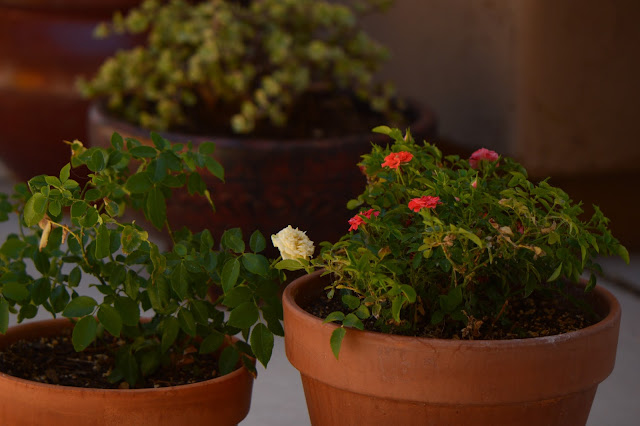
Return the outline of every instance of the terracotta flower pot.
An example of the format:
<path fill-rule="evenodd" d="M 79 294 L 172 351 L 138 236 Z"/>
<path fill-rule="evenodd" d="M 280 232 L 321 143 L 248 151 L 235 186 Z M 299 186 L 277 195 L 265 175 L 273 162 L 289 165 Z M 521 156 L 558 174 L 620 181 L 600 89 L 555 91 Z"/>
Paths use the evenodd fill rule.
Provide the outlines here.
<path fill-rule="evenodd" d="M 360 156 L 370 151 L 371 142 L 388 143 L 388 137 L 367 131 L 361 134 L 337 138 L 270 140 L 247 137 L 217 137 L 213 135 L 195 135 L 172 133 L 162 133 L 171 142 L 192 142 L 196 145 L 205 141 L 213 141 L 216 145 L 215 157 L 225 167 L 225 184 L 213 178 L 207 181 L 217 210 L 215 216 L 202 197 L 185 198 L 173 201 L 168 207 L 168 213 L 180 226 L 185 225 L 195 230 L 210 229 L 217 241 L 223 229 L 240 226 L 247 235 L 259 228 L 267 238 L 290 224 L 305 231 L 312 240 L 337 240 L 348 228 L 348 220 L 354 213 L 346 210 L 346 203 L 361 193 L 367 181 L 356 165 L 360 160 Z M 94 146 L 109 146 L 111 136 L 114 131 L 150 144 L 149 131 L 107 115 L 100 104 L 95 102 L 89 112 L 90 144 Z M 434 138 L 436 130 L 434 117 L 428 109 L 420 108 L 410 126 L 412 133 L 426 139 Z"/>
<path fill-rule="evenodd" d="M 328 340 L 336 325 L 326 324 L 300 307 L 320 294 L 327 282 L 316 273 L 297 279 L 286 288 L 283 298 L 286 354 L 293 366 L 300 371 L 311 421 L 314 426 L 331 425 L 467 425 L 568 426 L 585 424 L 599 383 L 609 376 L 614 366 L 620 321 L 620 306 L 612 294 L 599 286 L 590 296 L 592 305 L 605 318 L 599 323 L 579 331 L 548 337 L 498 341 L 460 341 L 397 336 L 349 329 L 343 342 L 339 360 L 334 359 Z"/>
<path fill-rule="evenodd" d="M 241 367 L 228 375 L 199 383 L 165 388 L 125 390 L 109 389 L 90 389 L 43 384 L 17 378 L 0 373 L 0 424 L 15 426 L 52 426 L 151 425 L 155 426 L 198 425 L 237 425 L 249 412 L 253 378 L 245 368 Z M 11 327 L 5 335 L 0 335 L 0 348 L 20 339 L 27 339 L 59 334 L 62 329 L 71 325 L 65 318 L 35 322 Z"/>
<path fill-rule="evenodd" d="M 69 160 L 70 151 L 62 140 L 87 140 L 86 117 L 89 102 L 83 99 L 75 87 L 76 78 L 81 75 L 87 77 L 92 76 L 104 60 L 118 49 L 135 45 L 138 40 L 130 36 L 116 36 L 101 40 L 94 37 L 93 32 L 98 23 L 109 20 L 115 11 L 128 9 L 138 4 L 142 0 L 0 0 L 0 156 L 5 164 L 23 180 L 42 173 L 56 174 Z"/>

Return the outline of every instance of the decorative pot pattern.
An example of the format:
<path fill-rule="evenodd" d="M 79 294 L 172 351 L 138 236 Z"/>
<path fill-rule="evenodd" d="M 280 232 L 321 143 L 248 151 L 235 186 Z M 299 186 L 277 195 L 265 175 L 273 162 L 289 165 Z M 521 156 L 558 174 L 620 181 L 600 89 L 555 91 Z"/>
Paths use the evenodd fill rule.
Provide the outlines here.
<path fill-rule="evenodd" d="M 577 331 L 549 337 L 495 341 L 461 341 L 398 336 L 349 329 L 342 344 L 339 361 L 335 359 L 329 345 L 330 336 L 336 325 L 326 323 L 299 307 L 321 294 L 327 278 L 315 273 L 295 280 L 286 288 L 283 298 L 286 354 L 292 365 L 300 371 L 311 420 L 313 426 L 334 425 L 427 425 L 576 426 L 585 424 L 598 384 L 608 377 L 614 367 L 620 320 L 620 307 L 614 296 L 599 286 L 590 294 L 592 306 L 605 318 L 593 326 Z"/>
<path fill-rule="evenodd" d="M 361 155 L 369 151 L 371 142 L 387 143 L 387 136 L 370 133 L 341 138 L 273 140 L 246 138 L 229 138 L 171 133 L 162 133 L 171 142 L 192 142 L 196 145 L 205 141 L 216 142 L 215 156 L 225 169 L 225 184 L 212 177 L 207 182 L 218 211 L 213 215 L 207 202 L 187 195 L 170 203 L 168 213 L 177 223 L 191 227 L 195 230 L 210 229 L 217 240 L 224 229 L 240 226 L 248 235 L 258 228 L 268 237 L 289 224 L 306 231 L 311 240 L 318 241 L 322 238 L 336 242 L 348 227 L 347 221 L 354 213 L 346 210 L 346 203 L 361 193 L 367 181 L 357 166 Z M 106 115 L 99 103 L 94 103 L 89 112 L 90 142 L 92 146 L 108 146 L 114 131 L 150 144 L 150 132 Z M 412 133 L 426 139 L 435 136 L 435 120 L 428 110 L 422 109 L 411 126 Z"/>
<path fill-rule="evenodd" d="M 253 378 L 242 365 L 238 370 L 219 378 L 193 384 L 165 388 L 124 390 L 114 389 L 90 389 L 43 384 L 17 378 L 0 373 L 0 424 L 15 426 L 100 426 L 133 425 L 140 426 L 213 425 L 237 425 L 249 412 Z M 64 327 L 70 327 L 71 323 L 65 319 L 32 322 L 11 327 L 5 335 L 0 335 L 0 348 L 18 340 L 59 334 Z"/>
<path fill-rule="evenodd" d="M 0 0 L 0 156 L 5 164 L 21 178 L 25 180 L 42 173 L 55 173 L 69 161 L 70 150 L 63 140 L 87 140 L 86 117 L 89 102 L 81 98 L 75 87 L 75 79 L 80 75 L 87 77 L 93 74 L 106 57 L 110 56 L 118 49 L 135 45 L 135 39 L 129 36 L 116 36 L 101 40 L 94 38 L 93 32 L 98 23 L 109 20 L 115 11 L 129 8 L 138 4 L 141 0 Z"/>

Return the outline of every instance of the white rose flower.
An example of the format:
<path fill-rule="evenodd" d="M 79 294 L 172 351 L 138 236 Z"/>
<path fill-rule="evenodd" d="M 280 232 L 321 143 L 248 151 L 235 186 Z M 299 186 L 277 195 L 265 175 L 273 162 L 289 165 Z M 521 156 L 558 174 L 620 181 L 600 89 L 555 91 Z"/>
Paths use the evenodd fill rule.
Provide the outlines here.
<path fill-rule="evenodd" d="M 300 231 L 298 228 L 294 228 L 290 225 L 271 237 L 274 247 L 278 248 L 283 259 L 309 259 L 313 255 L 314 249 L 314 243 L 309 238 L 304 231 Z"/>

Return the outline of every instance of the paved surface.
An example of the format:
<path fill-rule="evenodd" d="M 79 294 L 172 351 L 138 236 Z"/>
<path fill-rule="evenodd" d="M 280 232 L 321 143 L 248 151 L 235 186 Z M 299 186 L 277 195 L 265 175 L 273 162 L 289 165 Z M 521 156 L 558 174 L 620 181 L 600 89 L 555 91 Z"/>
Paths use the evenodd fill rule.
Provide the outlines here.
<path fill-rule="evenodd" d="M 622 305 L 622 319 L 616 365 L 612 375 L 599 386 L 587 426 L 635 426 L 640 424 L 640 369 L 638 365 L 640 358 L 640 253 L 633 253 L 630 266 L 616 259 L 603 259 L 601 263 L 606 277 L 598 282 L 613 292 Z M 288 362 L 284 353 L 284 340 L 277 337 L 273 355 L 267 371 L 259 367 L 259 375 L 254 385 L 251 411 L 240 426 L 305 426 L 310 424 L 299 374 Z M 0 191 L 9 192 L 12 185 L 11 179 L 0 166 Z M 2 239 L 15 228 L 9 224 L 0 224 L 0 235 Z M 38 315 L 37 319 L 47 318 L 47 312 Z"/>

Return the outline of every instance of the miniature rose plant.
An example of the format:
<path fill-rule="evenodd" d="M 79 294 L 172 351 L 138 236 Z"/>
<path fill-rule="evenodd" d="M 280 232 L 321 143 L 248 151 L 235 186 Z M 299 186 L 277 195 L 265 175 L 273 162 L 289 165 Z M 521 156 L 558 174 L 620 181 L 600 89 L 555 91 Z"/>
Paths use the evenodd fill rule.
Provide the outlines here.
<path fill-rule="evenodd" d="M 115 133 L 108 148 L 87 148 L 79 141 L 68 143 L 72 153 L 71 161 L 55 176 L 36 176 L 27 183 L 17 185 L 14 197 L 0 196 L 0 219 L 7 220 L 12 213 L 18 215 L 17 232 L 9 235 L 0 248 L 0 332 L 7 332 L 10 315 L 17 315 L 18 322 L 34 317 L 40 308 L 73 321 L 72 343 L 77 351 L 83 350 L 107 333 L 119 338 L 122 343 L 115 355 L 116 362 L 109 378 L 114 383 L 125 381 L 132 386 L 144 386 L 144 378 L 162 366 L 189 358 L 219 352 L 219 373 L 223 375 L 236 369 L 239 361 L 255 373 L 254 357 L 266 366 L 271 356 L 274 334 L 282 335 L 282 314 L 278 291 L 281 274 L 262 253 L 267 242 L 259 231 L 252 233 L 247 246 L 240 229 L 229 229 L 222 235 L 218 250 L 208 229 L 195 233 L 186 229 L 172 230 L 165 206 L 175 191 L 184 191 L 207 198 L 213 207 L 213 202 L 201 175 L 205 171 L 223 179 L 224 169 L 211 155 L 215 147 L 212 143 L 201 144 L 197 151 L 189 145 L 175 144 L 152 132 L 153 147 L 129 138 L 125 140 Z M 164 250 L 151 240 L 143 226 L 145 217 L 156 229 L 168 231 L 172 241 L 170 249 Z M 95 287 L 103 296 L 103 301 L 82 294 L 81 281 Z M 89 169 L 88 181 L 82 184 L 71 176 L 81 165 Z M 211 286 L 221 287 L 220 296 L 212 301 L 208 294 Z M 230 341 L 233 335 L 240 335 L 246 340 Z"/>
<path fill-rule="evenodd" d="M 427 143 L 418 144 L 409 133 L 383 126 L 373 130 L 389 136 L 394 143 L 386 147 L 374 145 L 371 152 L 363 157 L 360 167 L 367 177 L 366 190 L 348 205 L 357 212 L 345 227 L 346 233 L 336 244 L 322 243 L 320 253 L 313 259 L 283 259 L 276 266 L 283 269 L 312 271 L 320 268 L 332 278 L 326 292 L 329 299 L 339 297 L 343 308 L 328 315 L 325 321 L 341 324 L 333 333 L 331 344 L 336 357 L 347 328 L 368 329 L 409 335 L 419 333 L 444 338 L 481 338 L 482 324 L 508 323 L 512 320 L 504 309 L 508 304 L 530 297 L 556 297 L 567 293 L 568 283 L 576 283 L 587 275 L 586 292 L 594 287 L 600 267 L 595 261 L 596 256 L 618 255 L 628 262 L 628 252 L 612 235 L 607 226 L 608 221 L 598 207 L 590 220 L 581 220 L 582 210 L 580 204 L 573 203 L 565 192 L 544 180 L 536 184 L 528 180 L 526 170 L 515 161 L 484 148 L 477 151 L 468 159 L 443 155 L 436 147 Z"/>

